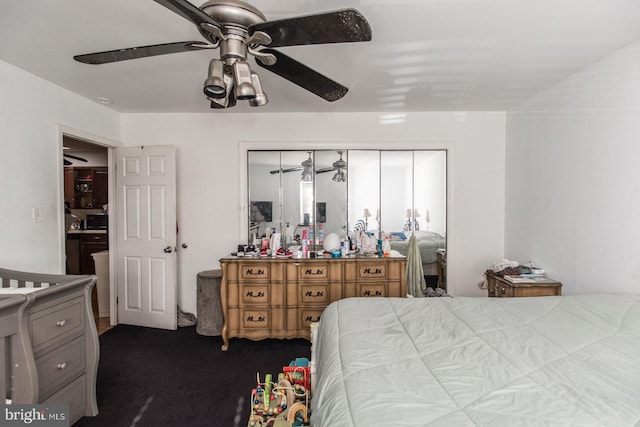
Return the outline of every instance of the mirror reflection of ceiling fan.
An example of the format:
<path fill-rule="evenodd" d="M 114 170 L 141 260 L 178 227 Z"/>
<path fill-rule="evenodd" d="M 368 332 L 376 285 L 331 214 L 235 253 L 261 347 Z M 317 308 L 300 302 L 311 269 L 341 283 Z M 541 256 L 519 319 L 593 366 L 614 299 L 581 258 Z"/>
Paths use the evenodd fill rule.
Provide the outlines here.
<path fill-rule="evenodd" d="M 88 162 L 88 160 L 84 158 L 77 156 L 69 154 L 64 154 L 63 152 L 63 158 L 64 156 L 63 162 L 64 166 L 69 166 L 75 164 L 71 161 L 66 159 L 70 159 L 83 162 Z"/>
<path fill-rule="evenodd" d="M 312 179 L 313 165 L 313 161 L 311 157 L 311 150 L 308 153 L 308 158 L 302 162 L 300 166 L 288 168 L 281 168 L 274 170 L 269 171 L 272 174 L 283 173 L 287 173 L 295 171 L 302 171 L 302 181 L 311 181 Z"/>
<path fill-rule="evenodd" d="M 335 170 L 336 172 L 332 178 L 333 181 L 340 182 L 345 182 L 346 178 L 347 162 L 342 158 L 343 154 L 343 150 L 338 151 L 339 156 L 339 160 L 333 162 L 332 167 L 318 169 L 316 172 L 318 174 L 323 173 L 330 172 Z"/>
<path fill-rule="evenodd" d="M 340 99 L 348 92 L 347 88 L 279 51 L 273 48 L 304 45 L 371 41 L 371 28 L 365 17 L 357 10 L 349 8 L 280 20 L 268 21 L 260 10 L 242 0 L 207 0 L 199 8 L 186 0 L 153 0 L 195 25 L 205 41 L 184 41 L 106 51 L 73 56 L 76 61 L 88 64 L 102 64 L 133 59 L 190 51 L 219 49 L 219 58 L 211 59 L 203 90 L 206 97 L 211 103 L 211 108 L 232 108 L 238 100 L 247 100 L 251 107 L 264 106 L 268 101 L 258 74 L 251 69 L 248 60 L 249 55 L 254 56 L 258 65 L 312 93 L 330 102 Z"/>
<path fill-rule="evenodd" d="M 332 179 L 337 182 L 345 182 L 346 180 L 347 162 L 342 158 L 344 151 L 338 149 L 339 159 L 333 163 L 331 167 L 323 168 L 314 171 L 317 174 L 325 173 L 327 172 L 336 171 Z M 308 152 L 308 158 L 302 162 L 300 166 L 282 169 L 282 168 L 270 171 L 271 174 L 283 173 L 287 173 L 295 171 L 302 171 L 302 175 L 301 177 L 302 181 L 311 181 L 314 170 L 313 169 L 313 161 L 311 157 L 311 152 Z"/>

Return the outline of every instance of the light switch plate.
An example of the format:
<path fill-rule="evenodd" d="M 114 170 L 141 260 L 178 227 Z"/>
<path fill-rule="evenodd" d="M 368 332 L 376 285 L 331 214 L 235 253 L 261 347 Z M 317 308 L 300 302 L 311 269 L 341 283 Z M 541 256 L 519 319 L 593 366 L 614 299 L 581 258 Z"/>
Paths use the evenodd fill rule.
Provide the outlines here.
<path fill-rule="evenodd" d="M 33 222 L 36 223 L 42 223 L 44 220 L 44 208 L 40 207 L 34 207 L 33 210 Z"/>

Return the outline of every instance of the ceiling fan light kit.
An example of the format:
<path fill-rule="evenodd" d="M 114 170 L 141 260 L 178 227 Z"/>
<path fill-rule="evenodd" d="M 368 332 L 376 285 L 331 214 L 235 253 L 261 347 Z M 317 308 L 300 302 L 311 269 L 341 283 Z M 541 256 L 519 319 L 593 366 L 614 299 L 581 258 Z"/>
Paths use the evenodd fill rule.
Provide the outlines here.
<path fill-rule="evenodd" d="M 267 104 L 268 98 L 263 90 L 259 75 L 252 70 L 247 60 L 249 55 L 254 56 L 258 65 L 312 93 L 330 102 L 340 99 L 348 92 L 347 88 L 273 48 L 277 47 L 316 44 L 371 41 L 371 29 L 364 16 L 354 9 L 345 9 L 273 21 L 269 21 L 256 7 L 239 0 L 208 0 L 198 8 L 186 0 L 153 0 L 194 24 L 207 42 L 187 41 L 121 49 L 73 56 L 76 61 L 94 65 L 153 56 L 198 50 L 220 49 L 220 56 L 211 60 L 203 90 L 206 97 L 211 103 L 211 108 L 228 108 L 234 106 L 237 100 L 247 100 L 250 105 L 255 107 Z"/>

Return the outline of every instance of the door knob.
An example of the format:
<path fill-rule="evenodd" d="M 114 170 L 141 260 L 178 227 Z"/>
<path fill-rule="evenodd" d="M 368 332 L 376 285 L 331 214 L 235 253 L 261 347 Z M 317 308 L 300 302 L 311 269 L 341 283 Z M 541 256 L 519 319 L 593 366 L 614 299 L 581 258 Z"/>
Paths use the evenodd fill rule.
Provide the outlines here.
<path fill-rule="evenodd" d="M 164 248 L 164 252 L 167 253 L 172 253 L 173 250 L 171 246 L 166 246 L 168 247 Z"/>

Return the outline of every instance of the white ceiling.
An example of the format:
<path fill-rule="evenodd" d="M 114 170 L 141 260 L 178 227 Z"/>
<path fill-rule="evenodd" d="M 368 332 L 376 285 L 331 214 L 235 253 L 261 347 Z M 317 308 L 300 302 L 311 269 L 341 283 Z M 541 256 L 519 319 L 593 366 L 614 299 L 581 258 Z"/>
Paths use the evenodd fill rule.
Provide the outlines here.
<path fill-rule="evenodd" d="M 467 110 L 508 110 L 523 100 L 640 38 L 640 0 L 252 0 L 252 4 L 257 7 L 271 20 L 349 7 L 357 8 L 369 21 L 373 34 L 372 42 L 278 48 L 283 52 L 348 87 L 350 92 L 341 100 L 330 103 L 257 66 L 252 66 L 260 75 L 270 102 L 265 107 L 252 108 L 242 101 L 226 112 L 389 112 Z M 106 97 L 114 100 L 110 107 L 121 112 L 224 112 L 210 109 L 201 91 L 212 52 L 198 51 L 99 65 L 80 64 L 72 59 L 73 55 L 144 45 L 202 39 L 194 25 L 151 0 L 0 0 L 0 59 L 88 98 Z"/>

